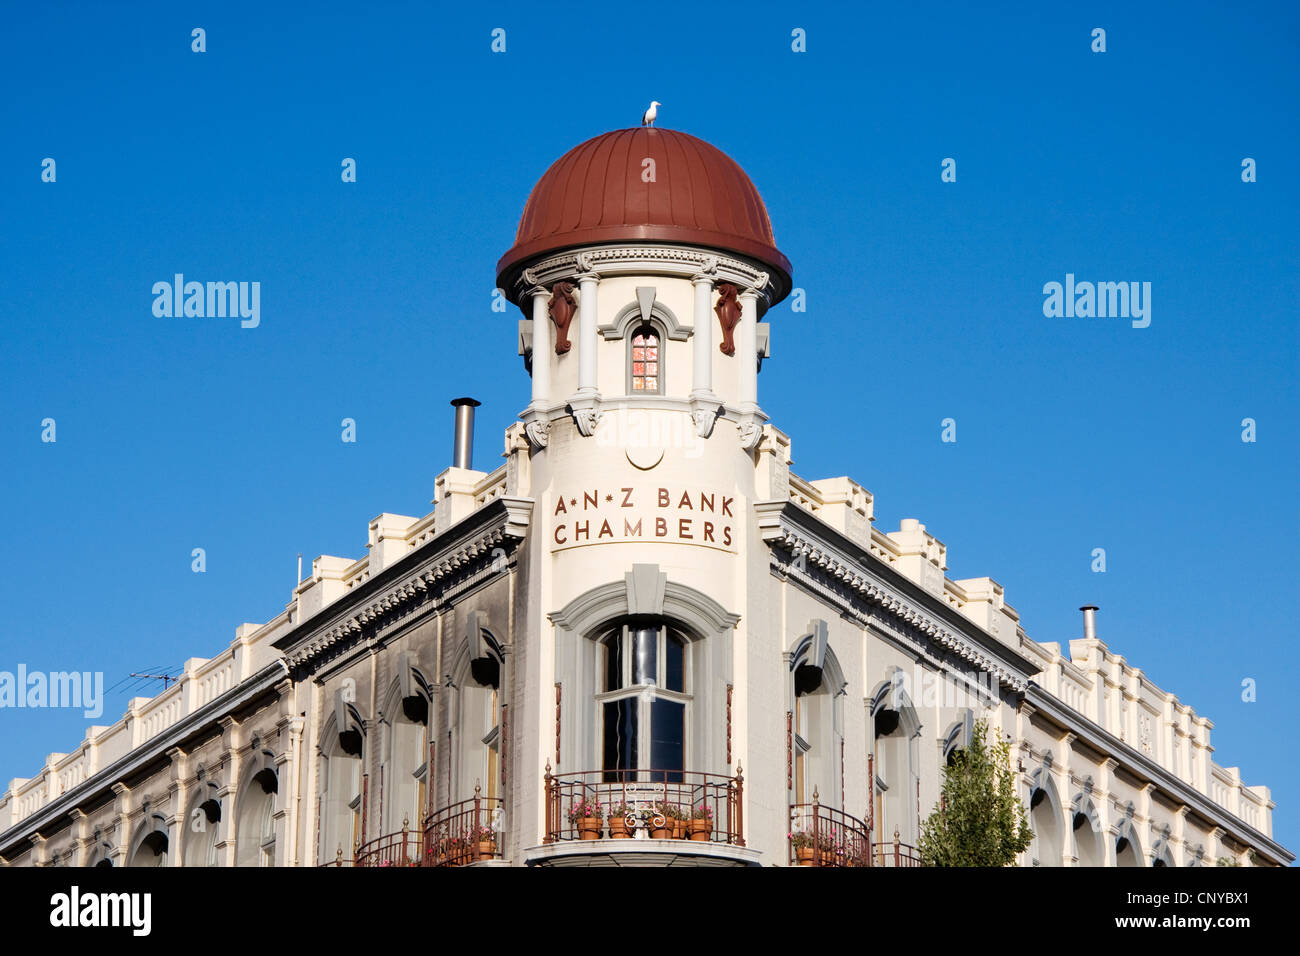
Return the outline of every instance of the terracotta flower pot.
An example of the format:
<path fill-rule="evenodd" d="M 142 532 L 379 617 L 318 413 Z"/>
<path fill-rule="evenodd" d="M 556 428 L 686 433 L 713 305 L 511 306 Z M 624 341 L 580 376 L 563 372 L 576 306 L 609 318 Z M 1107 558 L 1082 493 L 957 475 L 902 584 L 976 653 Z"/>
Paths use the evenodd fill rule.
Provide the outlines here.
<path fill-rule="evenodd" d="M 712 822 L 707 819 L 693 819 L 689 821 L 690 837 L 691 841 L 699 841 L 706 842 L 711 840 L 712 828 Z"/>
<path fill-rule="evenodd" d="M 810 846 L 802 846 L 795 849 L 797 865 L 802 866 L 814 866 L 814 847 Z"/>
<path fill-rule="evenodd" d="M 650 831 L 650 837 L 654 839 L 669 839 L 673 838 L 674 830 L 672 819 L 665 819 L 663 825 L 659 825 L 653 817 L 649 823 Z"/>
<path fill-rule="evenodd" d="M 629 838 L 629 834 L 625 816 L 614 816 L 609 819 L 608 825 L 610 838 L 615 838 L 620 839 Z"/>
<path fill-rule="evenodd" d="M 678 839 L 687 839 L 687 829 L 688 821 L 680 818 L 676 818 L 672 821 L 673 825 L 673 838 Z"/>
<path fill-rule="evenodd" d="M 576 825 L 582 840 L 596 840 L 600 838 L 601 834 L 601 825 L 602 821 L 600 817 L 583 817 L 576 820 Z"/>
<path fill-rule="evenodd" d="M 493 857 L 495 853 L 495 841 L 492 839 L 482 839 L 478 841 L 478 854 L 480 859 L 489 859 Z"/>

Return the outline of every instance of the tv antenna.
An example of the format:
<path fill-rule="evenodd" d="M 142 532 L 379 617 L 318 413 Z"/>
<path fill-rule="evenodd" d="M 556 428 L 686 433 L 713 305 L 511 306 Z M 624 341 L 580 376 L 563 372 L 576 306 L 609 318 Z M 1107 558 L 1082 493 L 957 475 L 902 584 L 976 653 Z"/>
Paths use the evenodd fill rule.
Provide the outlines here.
<path fill-rule="evenodd" d="M 131 673 L 128 677 L 140 679 L 162 680 L 164 684 L 164 691 L 168 689 L 171 682 L 175 682 L 180 678 L 167 674 L 157 674 Z"/>

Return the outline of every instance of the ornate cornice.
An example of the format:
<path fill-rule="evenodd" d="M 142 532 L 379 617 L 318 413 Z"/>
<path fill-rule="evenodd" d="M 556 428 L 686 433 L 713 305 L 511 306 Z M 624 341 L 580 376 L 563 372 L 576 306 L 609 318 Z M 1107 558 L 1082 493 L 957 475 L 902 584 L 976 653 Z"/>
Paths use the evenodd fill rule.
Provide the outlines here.
<path fill-rule="evenodd" d="M 940 617 L 874 572 L 868 565 L 787 520 L 784 503 L 770 503 L 779 506 L 760 510 L 760 531 L 771 547 L 771 563 L 779 572 L 796 578 L 864 626 L 881 623 L 882 616 L 913 637 L 966 661 L 974 667 L 995 677 L 1014 692 L 1024 692 L 1029 684 L 1028 674 L 1010 662 L 1002 660 L 951 626 Z"/>
<path fill-rule="evenodd" d="M 1093 749 L 1108 756 L 1102 763 L 1103 769 L 1111 772 L 1119 767 L 1147 778 L 1147 786 L 1157 787 L 1242 843 L 1266 854 L 1281 865 L 1290 865 L 1295 856 L 1271 838 L 1233 814 L 1153 760 L 1118 738 L 1032 681 L 1027 694 L 1048 718 L 1068 727 Z"/>
<path fill-rule="evenodd" d="M 308 635 L 285 644 L 286 662 L 293 669 L 312 667 L 374 637 L 382 640 L 393 627 L 407 623 L 411 618 L 433 612 L 453 602 L 461 593 L 502 570 L 501 558 L 508 558 L 527 530 L 533 500 L 503 495 L 489 506 L 497 514 L 494 522 L 455 535 L 456 527 L 448 530 L 449 539 L 435 538 L 425 545 L 426 557 L 358 604 L 342 598 L 328 621 L 312 629 Z"/>
<path fill-rule="evenodd" d="M 508 291 L 519 301 L 536 285 L 549 286 L 558 281 L 575 281 L 579 276 L 664 275 L 692 281 L 707 278 L 715 282 L 732 282 L 740 289 L 758 295 L 760 313 L 766 309 L 776 291 L 768 273 L 758 263 L 718 250 L 666 244 L 619 245 L 583 247 L 544 257 L 533 263 Z"/>

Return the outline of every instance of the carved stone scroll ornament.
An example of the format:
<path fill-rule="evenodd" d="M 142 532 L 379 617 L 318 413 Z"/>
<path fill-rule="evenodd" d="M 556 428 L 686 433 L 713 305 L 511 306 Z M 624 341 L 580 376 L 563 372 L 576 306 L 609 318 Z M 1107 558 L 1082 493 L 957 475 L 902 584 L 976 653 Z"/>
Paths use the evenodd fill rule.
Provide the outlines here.
<path fill-rule="evenodd" d="M 525 423 L 525 434 L 534 447 L 539 449 L 547 446 L 549 438 L 550 422 L 544 419 L 536 419 Z"/>
<path fill-rule="evenodd" d="M 585 437 L 590 437 L 595 434 L 602 418 L 601 409 L 594 407 L 576 407 L 572 409 L 574 419 L 580 433 Z"/>
<path fill-rule="evenodd" d="M 691 413 L 697 435 L 703 438 L 708 438 L 712 433 L 715 424 L 721 410 L 719 405 L 698 405 L 693 408 Z"/>
<path fill-rule="evenodd" d="M 739 423 L 739 436 L 742 447 L 747 451 L 752 451 L 759 443 L 762 437 L 762 424 L 753 420 L 746 420 Z"/>
<path fill-rule="evenodd" d="M 552 285 L 552 294 L 548 304 L 548 313 L 556 327 L 556 338 L 555 351 L 558 356 L 571 350 L 571 343 L 568 339 L 567 333 L 576 310 L 576 301 L 573 294 L 574 286 L 570 283 L 561 281 Z"/>
<path fill-rule="evenodd" d="M 720 321 L 722 333 L 722 340 L 719 347 L 723 354 L 730 356 L 735 355 L 734 331 L 740 320 L 742 311 L 738 298 L 738 291 L 736 285 L 729 283 L 718 284 L 719 299 L 714 309 Z"/>

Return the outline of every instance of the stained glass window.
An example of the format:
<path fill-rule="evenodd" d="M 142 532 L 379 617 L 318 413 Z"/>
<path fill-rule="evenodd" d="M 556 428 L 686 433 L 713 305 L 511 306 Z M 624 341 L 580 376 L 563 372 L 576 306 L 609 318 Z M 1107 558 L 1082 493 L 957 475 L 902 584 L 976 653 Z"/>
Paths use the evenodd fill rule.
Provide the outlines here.
<path fill-rule="evenodd" d="M 632 392 L 659 392 L 660 370 L 660 342 L 657 334 L 651 327 L 643 326 L 633 334 L 631 342 L 631 365 L 630 388 Z"/>

